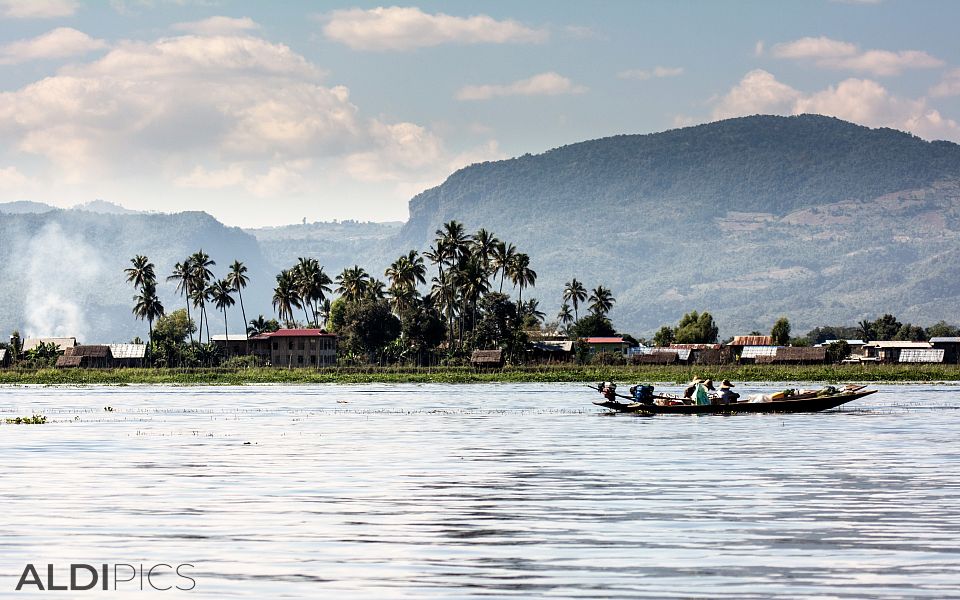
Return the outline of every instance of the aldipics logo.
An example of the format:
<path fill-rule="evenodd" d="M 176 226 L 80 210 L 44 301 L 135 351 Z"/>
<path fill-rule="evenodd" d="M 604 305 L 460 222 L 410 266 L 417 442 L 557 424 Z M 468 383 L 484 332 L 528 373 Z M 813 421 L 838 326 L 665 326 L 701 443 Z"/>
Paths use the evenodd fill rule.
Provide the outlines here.
<path fill-rule="evenodd" d="M 135 565 L 123 563 L 93 565 L 82 563 L 75 563 L 59 568 L 53 564 L 40 565 L 40 570 L 33 563 L 28 563 L 24 568 L 16 587 L 16 591 L 85 591 L 89 590 L 118 591 L 190 591 L 196 587 L 196 582 L 188 573 L 195 565 L 185 563 L 174 565 L 163 563 L 151 565 Z M 45 570 L 45 578 L 40 575 Z"/>

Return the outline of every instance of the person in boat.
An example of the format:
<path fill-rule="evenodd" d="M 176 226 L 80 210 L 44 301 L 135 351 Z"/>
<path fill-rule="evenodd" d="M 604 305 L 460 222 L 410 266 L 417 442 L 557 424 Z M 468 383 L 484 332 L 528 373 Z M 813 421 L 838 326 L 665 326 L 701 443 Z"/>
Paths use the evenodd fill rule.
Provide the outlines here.
<path fill-rule="evenodd" d="M 727 379 L 725 379 L 721 382 L 719 396 L 719 404 L 732 404 L 737 402 L 740 396 L 739 394 L 734 392 L 732 388 L 736 386 Z"/>
<path fill-rule="evenodd" d="M 703 381 L 700 377 L 695 377 L 685 389 L 682 397 L 686 400 L 692 399 L 693 395 L 696 390 L 698 384 L 699 384 Z"/>
<path fill-rule="evenodd" d="M 693 394 L 693 399 L 697 405 L 707 405 L 711 404 L 711 399 L 708 391 L 716 391 L 713 385 L 712 379 L 708 379 L 697 384 Z"/>

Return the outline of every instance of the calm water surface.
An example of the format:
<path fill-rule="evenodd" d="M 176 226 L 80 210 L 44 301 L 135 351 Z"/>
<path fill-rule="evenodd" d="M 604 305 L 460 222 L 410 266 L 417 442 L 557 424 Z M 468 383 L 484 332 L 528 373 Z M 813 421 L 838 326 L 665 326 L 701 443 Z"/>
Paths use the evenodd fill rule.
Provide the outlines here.
<path fill-rule="evenodd" d="M 42 412 L 51 422 L 40 426 L 0 426 L 0 597 L 50 596 L 13 591 L 25 564 L 114 563 L 190 563 L 197 588 L 187 592 L 57 592 L 56 597 L 328 598 L 615 597 L 695 598 L 960 598 L 960 388 L 953 386 L 881 386 L 882 392 L 835 411 L 810 415 L 656 416 L 607 415 L 589 402 L 599 396 L 580 385 L 402 385 L 263 387 L 0 387 L 0 418 Z"/>

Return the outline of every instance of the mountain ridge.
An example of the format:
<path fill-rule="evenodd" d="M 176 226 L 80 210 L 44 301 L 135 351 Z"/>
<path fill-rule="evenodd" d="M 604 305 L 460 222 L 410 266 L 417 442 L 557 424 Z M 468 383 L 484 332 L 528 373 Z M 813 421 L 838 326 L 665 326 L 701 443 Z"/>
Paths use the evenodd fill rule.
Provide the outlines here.
<path fill-rule="evenodd" d="M 274 275 L 303 255 L 317 256 L 331 275 L 357 263 L 379 278 L 390 261 L 411 248 L 425 250 L 443 222 L 456 219 L 473 231 L 482 226 L 529 254 L 539 276 L 536 287 L 524 292 L 524 299 L 536 297 L 550 319 L 559 308 L 563 283 L 575 276 L 590 287 L 602 284 L 613 289 L 617 302 L 610 316 L 623 331 L 646 336 L 690 310 L 709 310 L 715 315 L 724 335 L 768 329 L 781 314 L 790 317 L 798 331 L 819 325 L 851 323 L 889 311 L 910 322 L 960 321 L 953 304 L 960 285 L 960 221 L 960 146 L 947 142 L 928 142 L 897 130 L 869 128 L 827 117 L 807 115 L 795 117 L 753 116 L 651 134 L 620 135 L 567 145 L 537 154 L 472 165 L 454 172 L 442 184 L 412 197 L 406 224 L 320 223 L 243 230 L 226 226 L 204 212 L 111 215 L 56 209 L 38 214 L 0 214 L 0 251 L 9 257 L 23 246 L 33 248 L 55 225 L 67 242 L 46 260 L 70 264 L 72 247 L 109 265 L 81 286 L 86 314 L 97 315 L 96 328 L 118 341 L 146 331 L 131 316 L 122 270 L 132 254 L 148 254 L 164 277 L 176 261 L 202 247 L 218 262 L 218 275 L 235 258 L 251 264 L 252 288 L 244 291 L 248 319 L 268 311 Z M 0 329 L 23 328 L 31 270 L 0 265 L 0 279 L 13 283 L 0 292 Z M 183 304 L 163 282 L 160 292 L 169 309 Z M 239 306 L 228 315 L 231 323 L 239 325 Z M 102 292 L 86 290 L 102 277 Z M 48 269 L 42 277 L 56 280 L 57 271 Z M 218 330 L 216 314 L 210 330 Z"/>

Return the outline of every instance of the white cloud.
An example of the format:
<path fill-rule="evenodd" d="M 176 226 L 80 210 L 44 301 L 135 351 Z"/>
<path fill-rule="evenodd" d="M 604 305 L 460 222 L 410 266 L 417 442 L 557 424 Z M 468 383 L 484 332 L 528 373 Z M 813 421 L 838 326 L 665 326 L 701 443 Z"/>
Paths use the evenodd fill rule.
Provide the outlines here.
<path fill-rule="evenodd" d="M 657 66 L 650 70 L 640 69 L 632 69 L 620 71 L 616 76 L 621 79 L 646 80 L 653 78 L 675 77 L 683 74 L 684 70 L 682 67 L 669 67 Z"/>
<path fill-rule="evenodd" d="M 33 60 L 54 59 L 80 55 L 96 50 L 105 48 L 107 44 L 103 40 L 95 39 L 84 33 L 75 29 L 62 27 L 33 38 L 12 42 L 0 47 L 0 64 L 16 64 Z"/>
<path fill-rule="evenodd" d="M 882 50 L 870 50 L 854 56 L 832 59 L 824 59 L 818 64 L 831 68 L 867 72 L 880 76 L 888 76 L 897 75 L 906 69 L 921 69 L 941 67 L 944 62 L 922 51 L 906 51 L 894 52 Z"/>
<path fill-rule="evenodd" d="M 81 193 L 94 197 L 153 196 L 136 206 L 154 209 L 162 198 L 164 208 L 186 208 L 216 198 L 229 214 L 246 211 L 248 220 L 254 210 L 243 207 L 243 199 L 269 199 L 277 206 L 310 198 L 312 208 L 317 198 L 362 197 L 366 211 L 396 203 L 384 213 L 396 219 L 410 196 L 401 196 L 424 182 L 433 185 L 449 174 L 449 165 L 463 161 L 462 148 L 450 149 L 433 129 L 419 124 L 364 117 L 345 86 L 324 84 L 322 71 L 286 46 L 245 33 L 238 35 L 185 35 L 148 41 L 122 41 L 98 59 L 61 67 L 56 74 L 0 94 L 0 152 L 11 166 L 0 168 L 0 199 L 17 199 L 23 187 L 42 181 L 41 199 L 55 198 L 54 203 L 83 200 Z M 357 200 L 337 216 L 355 215 L 362 201 Z M 310 209 L 319 217 L 338 209 L 332 206 Z M 475 149 L 476 156 L 490 156 L 490 149 Z M 32 178 L 26 178 L 21 171 L 28 162 Z M 283 220 L 279 208 L 272 218 Z M 369 182 L 378 189 L 375 200 Z"/>
<path fill-rule="evenodd" d="M 960 68 L 956 68 L 951 70 L 944 74 L 939 83 L 930 90 L 930 94 L 935 97 L 956 96 L 960 96 Z"/>
<path fill-rule="evenodd" d="M 765 42 L 762 40 L 758 40 L 755 45 L 754 50 L 754 55 L 758 57 L 762 56 L 765 51 Z"/>
<path fill-rule="evenodd" d="M 65 17 L 75 14 L 79 3 L 75 0 L 0 0 L 0 17 L 34 19 Z"/>
<path fill-rule="evenodd" d="M 17 189 L 22 188 L 28 185 L 29 179 L 16 168 L 18 167 L 10 166 L 11 167 L 0 168 L 0 189 Z"/>
<path fill-rule="evenodd" d="M 819 59 L 851 56 L 857 54 L 857 48 L 855 44 L 831 39 L 824 36 L 818 37 L 806 37 L 793 41 L 774 45 L 770 53 L 777 58 L 802 59 L 810 58 Z"/>
<path fill-rule="evenodd" d="M 934 68 L 944 65 L 943 61 L 923 51 L 909 50 L 895 52 L 884 50 L 873 50 L 861 51 L 855 44 L 831 39 L 824 36 L 802 38 L 794 41 L 778 44 L 773 47 L 771 53 L 776 58 L 800 60 L 813 60 L 816 66 L 824 68 L 865 72 L 880 76 L 888 76 L 897 75 L 908 69 L 917 69 Z"/>
<path fill-rule="evenodd" d="M 851 78 L 813 93 L 804 93 L 776 80 L 773 74 L 760 70 L 750 72 L 719 101 L 713 112 L 713 118 L 718 119 L 762 113 L 793 115 L 807 113 L 828 115 L 873 127 L 889 127 L 908 131 L 928 139 L 945 139 L 960 141 L 960 125 L 929 106 L 924 98 L 912 99 L 895 96 L 880 84 L 872 80 Z"/>
<path fill-rule="evenodd" d="M 199 21 L 179 23 L 172 26 L 173 30 L 183 31 L 200 35 L 241 34 L 244 32 L 259 29 L 259 25 L 249 17 L 238 18 L 234 18 L 223 16 L 214 16 Z"/>
<path fill-rule="evenodd" d="M 458 100 L 486 100 L 496 97 L 517 96 L 552 95 L 579 94 L 588 91 L 586 87 L 575 84 L 569 79 L 554 72 L 547 72 L 508 84 L 503 85 L 493 84 L 464 86 L 455 94 Z"/>
<path fill-rule="evenodd" d="M 748 72 L 741 81 L 724 96 L 720 99 L 713 111 L 713 118 L 718 119 L 762 113 L 778 113 L 782 114 L 789 111 L 793 103 L 801 96 L 800 92 L 787 85 L 780 82 L 770 73 L 760 69 Z"/>
<path fill-rule="evenodd" d="M 329 39 L 346 45 L 357 50 L 405 50 L 451 43 L 457 44 L 502 43 L 537 43 L 545 41 L 548 36 L 547 31 L 533 29 L 512 20 L 497 20 L 486 15 L 476 15 L 468 17 L 457 17 L 440 13 L 432 14 L 426 13 L 415 7 L 394 7 L 385 8 L 336 10 L 322 17 L 326 22 L 323 27 L 324 35 Z"/>

